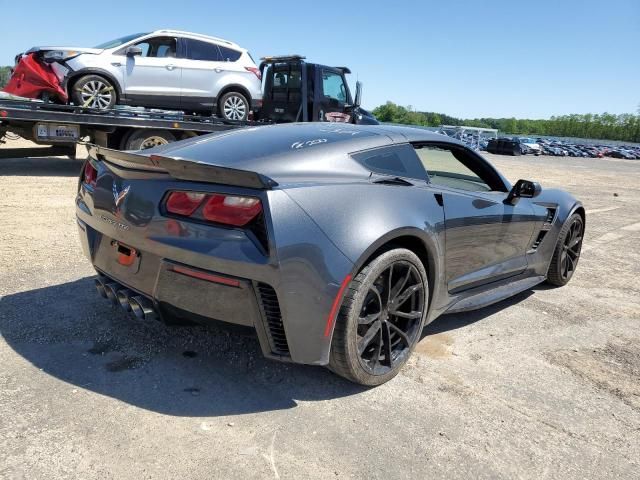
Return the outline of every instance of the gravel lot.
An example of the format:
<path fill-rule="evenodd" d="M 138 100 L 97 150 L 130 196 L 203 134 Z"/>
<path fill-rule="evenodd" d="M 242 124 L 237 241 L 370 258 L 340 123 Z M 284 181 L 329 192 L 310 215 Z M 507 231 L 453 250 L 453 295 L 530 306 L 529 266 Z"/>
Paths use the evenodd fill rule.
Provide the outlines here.
<path fill-rule="evenodd" d="M 509 179 L 531 178 L 545 186 L 566 188 L 582 199 L 588 211 L 585 247 L 578 272 L 568 287 L 560 289 L 536 288 L 503 303 L 471 313 L 443 316 L 428 327 L 409 366 L 392 382 L 371 391 L 352 385 L 320 368 L 280 364 L 262 359 L 257 340 L 249 333 L 210 328 L 174 328 L 137 322 L 95 294 L 92 269 L 80 252 L 74 217 L 74 198 L 80 162 L 62 158 L 0 159 L 0 446 L 0 478 L 132 478 L 324 478 L 640 478 L 640 428 L 640 161 L 538 157 L 489 157 Z"/>

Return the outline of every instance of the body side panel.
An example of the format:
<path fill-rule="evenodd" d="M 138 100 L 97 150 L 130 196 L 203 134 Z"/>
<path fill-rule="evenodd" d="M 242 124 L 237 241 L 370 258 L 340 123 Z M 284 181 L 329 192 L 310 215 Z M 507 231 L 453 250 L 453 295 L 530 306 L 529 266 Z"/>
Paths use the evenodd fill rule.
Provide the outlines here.
<path fill-rule="evenodd" d="M 358 271 L 375 251 L 395 238 L 406 236 L 420 238 L 431 259 L 427 268 L 430 275 L 431 293 L 430 311 L 438 311 L 442 303 L 446 301 L 446 291 L 441 290 L 444 252 L 444 219 L 443 210 L 434 196 L 435 191 L 428 187 L 379 185 L 362 182 L 360 183 L 325 186 L 312 186 L 286 189 L 286 193 L 304 209 L 319 227 L 336 246 L 354 265 L 353 274 Z M 428 320 L 435 318 L 430 312 Z"/>

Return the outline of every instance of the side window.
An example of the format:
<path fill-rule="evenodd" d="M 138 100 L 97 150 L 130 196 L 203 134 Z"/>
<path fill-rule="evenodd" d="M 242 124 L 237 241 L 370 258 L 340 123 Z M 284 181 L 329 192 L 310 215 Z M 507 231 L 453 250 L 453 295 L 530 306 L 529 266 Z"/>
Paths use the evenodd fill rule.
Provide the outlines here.
<path fill-rule="evenodd" d="M 396 145 L 398 146 L 385 147 L 352 154 L 352 157 L 366 168 L 375 173 L 425 180 L 428 178 L 425 169 L 416 154 L 412 146 L 408 145 Z"/>
<path fill-rule="evenodd" d="M 322 73 L 322 78 L 323 92 L 324 96 L 338 101 L 344 103 L 347 101 L 346 92 L 346 87 L 342 75 L 331 71 L 323 70 Z"/>
<path fill-rule="evenodd" d="M 156 38 L 147 39 L 136 44 L 137 47 L 141 48 L 142 52 L 141 56 L 144 57 L 167 58 L 172 58 L 176 57 L 176 47 L 177 43 L 175 38 L 171 37 L 154 37 Z"/>
<path fill-rule="evenodd" d="M 240 57 L 242 53 L 238 51 L 233 49 L 221 46 L 219 48 L 221 52 L 222 60 L 225 61 L 233 62 L 237 61 Z"/>
<path fill-rule="evenodd" d="M 449 149 L 445 147 L 435 146 L 420 146 L 415 148 L 417 154 L 429 176 L 430 182 L 434 184 L 458 189 L 467 191 L 484 192 L 492 190 L 491 186 L 478 174 L 466 165 L 471 165 L 471 158 L 465 158 L 465 154 L 463 150 Z"/>
<path fill-rule="evenodd" d="M 187 47 L 187 58 L 194 60 L 207 61 L 223 61 L 218 46 L 214 44 L 191 39 L 185 39 Z"/>
<path fill-rule="evenodd" d="M 144 41 L 135 45 L 140 48 L 142 51 L 141 56 L 144 57 L 148 57 L 149 55 L 150 45 L 148 41 Z"/>

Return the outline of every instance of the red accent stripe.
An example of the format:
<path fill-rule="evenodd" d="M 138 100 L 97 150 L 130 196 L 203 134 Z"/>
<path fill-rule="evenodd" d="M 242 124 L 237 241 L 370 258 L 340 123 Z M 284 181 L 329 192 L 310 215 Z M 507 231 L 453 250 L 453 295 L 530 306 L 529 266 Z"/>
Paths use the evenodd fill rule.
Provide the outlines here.
<path fill-rule="evenodd" d="M 335 298 L 330 312 L 328 317 L 324 335 L 326 338 L 330 335 L 332 328 L 336 318 L 338 309 L 339 309 L 344 292 L 352 278 L 350 274 L 345 277 Z"/>
<path fill-rule="evenodd" d="M 217 283 L 235 287 L 240 287 L 240 282 L 237 280 L 190 269 L 185 267 L 177 266 L 172 266 L 171 271 L 188 276 L 199 279 L 215 283 Z"/>

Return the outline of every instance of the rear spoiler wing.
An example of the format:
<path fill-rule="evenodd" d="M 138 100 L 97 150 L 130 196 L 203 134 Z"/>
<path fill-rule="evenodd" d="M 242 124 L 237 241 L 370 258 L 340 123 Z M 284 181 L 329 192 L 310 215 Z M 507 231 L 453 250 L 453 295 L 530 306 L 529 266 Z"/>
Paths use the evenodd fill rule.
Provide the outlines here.
<path fill-rule="evenodd" d="M 212 183 L 267 190 L 279 185 L 274 180 L 255 172 L 218 166 L 186 159 L 167 157 L 153 154 L 135 153 L 111 149 L 90 144 L 88 148 L 89 156 L 95 160 L 102 161 L 127 169 L 143 170 L 162 173 L 168 173 L 172 178 L 190 181 Z"/>

